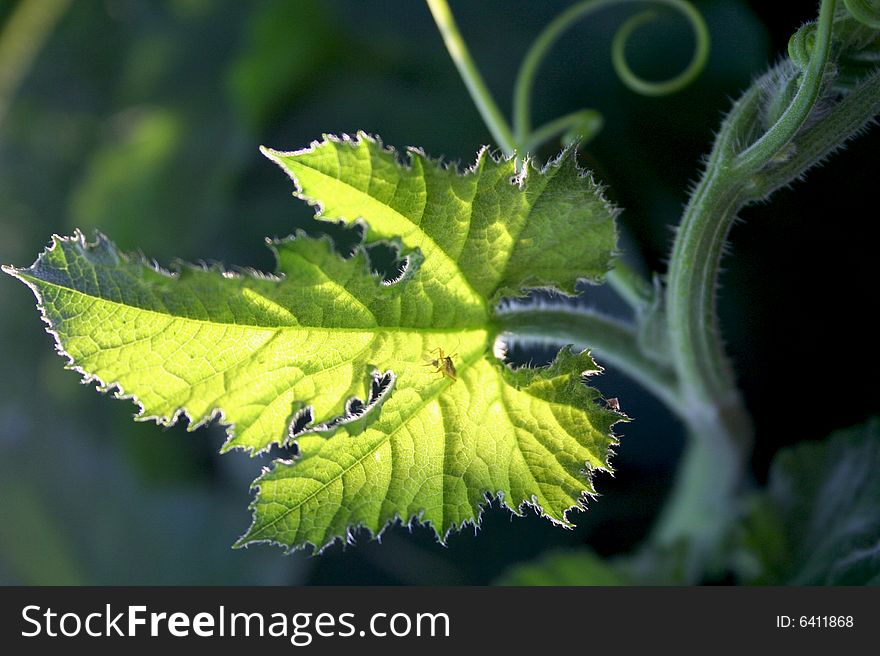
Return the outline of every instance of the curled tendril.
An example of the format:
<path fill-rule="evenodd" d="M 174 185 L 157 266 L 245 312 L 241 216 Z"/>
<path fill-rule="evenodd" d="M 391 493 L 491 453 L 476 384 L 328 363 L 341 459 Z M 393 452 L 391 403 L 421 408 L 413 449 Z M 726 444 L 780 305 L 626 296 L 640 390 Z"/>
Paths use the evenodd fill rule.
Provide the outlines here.
<path fill-rule="evenodd" d="M 838 51 L 834 84 L 836 88 L 845 90 L 851 88 L 867 75 L 876 70 L 876 66 L 880 60 L 880 47 L 875 30 L 880 29 L 880 0 L 844 0 L 847 12 L 837 12 L 834 19 L 835 39 Z M 804 25 L 790 38 L 788 45 L 789 57 L 799 71 L 803 72 L 807 67 L 817 39 L 817 23 L 813 21 Z"/>
<path fill-rule="evenodd" d="M 809 59 L 806 66 L 800 70 L 798 87 L 789 104 L 764 134 L 735 156 L 732 165 L 732 171 L 757 171 L 788 147 L 793 139 L 810 118 L 820 94 L 828 64 L 831 50 L 836 0 L 821 0 L 818 20 L 815 24 L 815 34 L 812 46 L 808 42 L 809 33 L 806 25 L 799 30 L 804 41 L 803 48 L 809 51 Z M 793 38 L 790 42 L 790 49 L 796 52 L 802 47 L 796 42 L 792 47 Z"/>
<path fill-rule="evenodd" d="M 662 81 L 648 81 L 635 74 L 627 63 L 625 49 L 630 37 L 639 27 L 656 19 L 656 12 L 652 10 L 646 11 L 631 17 L 620 27 L 613 40 L 612 47 L 612 63 L 622 82 L 632 90 L 643 95 L 654 96 L 667 95 L 678 91 L 690 84 L 704 68 L 709 52 L 709 39 L 708 32 L 701 32 L 707 29 L 700 14 L 688 4 L 689 10 L 681 9 L 690 22 L 696 39 L 696 46 L 690 62 L 682 72 L 672 78 Z"/>
<path fill-rule="evenodd" d="M 626 21 L 615 35 L 612 46 L 612 61 L 615 69 L 622 82 L 635 92 L 645 95 L 663 95 L 676 92 L 691 83 L 703 69 L 708 58 L 710 40 L 707 26 L 700 13 L 687 0 L 650 0 L 651 2 L 672 8 L 688 20 L 694 35 L 695 47 L 690 63 L 684 70 L 673 78 L 661 81 L 649 81 L 637 76 L 628 65 L 625 54 L 626 45 L 631 35 L 641 26 L 655 18 L 654 11 L 640 13 Z M 530 99 L 537 71 L 547 53 L 565 31 L 580 19 L 602 8 L 632 2 L 642 2 L 646 0 L 582 0 L 557 16 L 536 39 L 524 58 L 516 82 L 514 94 L 514 133 L 521 150 L 524 145 L 534 146 L 536 140 L 531 137 L 531 115 Z M 557 120 L 535 131 L 535 135 L 549 133 L 548 126 L 561 120 Z"/>
<path fill-rule="evenodd" d="M 810 61 L 811 53 L 815 46 L 817 25 L 814 21 L 803 25 L 793 34 L 788 43 L 788 51 L 789 57 L 798 69 L 804 70 Z"/>
<path fill-rule="evenodd" d="M 844 0 L 844 5 L 851 16 L 864 25 L 873 29 L 880 29 L 880 3 L 875 0 Z"/>

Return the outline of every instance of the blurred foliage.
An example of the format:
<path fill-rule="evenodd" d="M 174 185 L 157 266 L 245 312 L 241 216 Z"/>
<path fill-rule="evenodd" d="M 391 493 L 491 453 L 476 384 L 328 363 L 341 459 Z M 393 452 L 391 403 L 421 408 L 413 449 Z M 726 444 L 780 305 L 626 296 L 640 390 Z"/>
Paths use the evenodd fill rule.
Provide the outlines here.
<path fill-rule="evenodd" d="M 250 127 L 257 130 L 269 119 L 283 113 L 296 98 L 292 91 L 305 88 L 321 79 L 323 71 L 332 67 L 339 54 L 338 50 L 329 46 L 335 36 L 328 13 L 317 0 L 305 0 L 298 2 L 272 2 L 263 11 L 255 12 L 247 19 L 242 54 L 232 65 L 227 77 L 234 103 Z"/>
<path fill-rule="evenodd" d="M 161 263 L 207 258 L 267 270 L 273 266 L 262 237 L 315 229 L 311 210 L 289 199 L 289 185 L 257 151 L 258 144 L 297 149 L 326 132 L 372 131 L 396 146 L 419 145 L 434 156 L 466 161 L 488 137 L 422 3 L 405 0 L 257 0 L 98 0 L 71 3 L 23 75 L 0 123 L 0 262 L 27 266 L 53 234 L 94 227 L 110 235 L 123 250 L 141 249 Z M 564 533 L 532 517 L 513 519 L 498 507 L 487 510 L 479 537 L 463 531 L 441 548 L 426 529 L 392 528 L 381 539 L 328 550 L 321 558 L 283 557 L 272 548 L 228 549 L 248 523 L 246 484 L 267 461 L 239 455 L 217 457 L 223 431 L 214 426 L 193 433 L 131 422 L 134 408 L 73 383 L 78 378 L 52 353 L 27 291 L 4 275 L 0 290 L 0 583 L 129 582 L 458 584 L 492 582 L 514 564 L 552 550 L 587 544 L 601 558 L 631 551 L 646 535 L 669 487 L 682 442 L 681 428 L 659 403 L 611 369 L 594 382 L 606 397 L 618 397 L 635 422 L 628 424 L 615 461 L 616 475 L 596 480 L 602 496 L 573 518 L 578 528 Z M 835 253 L 853 281 L 876 277 L 875 240 L 851 237 L 851 230 L 865 231 L 863 182 L 880 144 L 875 130 L 793 191 L 780 193 L 769 206 L 750 208 L 734 234 L 722 298 L 723 329 L 758 427 L 754 475 L 761 482 L 777 449 L 801 439 L 819 440 L 836 427 L 858 423 L 879 411 L 880 383 L 863 375 L 878 368 L 877 355 L 863 346 L 876 338 L 876 322 L 862 319 L 872 308 L 862 289 L 816 273 L 817 253 Z M 678 95 L 651 100 L 634 95 L 618 82 L 610 65 L 609 40 L 628 11 L 612 9 L 580 24 L 553 50 L 537 84 L 535 123 L 588 105 L 602 112 L 606 125 L 582 156 L 622 208 L 626 256 L 662 272 L 673 226 L 728 101 L 783 51 L 793 29 L 814 15 L 815 4 L 700 0 L 714 43 L 708 67 L 696 83 Z M 459 23 L 485 78 L 500 100 L 509 97 L 518 61 L 537 32 L 568 2 L 490 1 L 452 3 Z M 638 73 L 662 79 L 690 56 L 688 27 L 671 18 L 644 28 L 627 52 Z M 834 379 L 843 387 L 846 403 L 804 403 L 817 397 L 815 346 L 835 356 Z M 604 288 L 591 288 L 585 301 L 613 314 L 625 311 Z M 18 2 L 0 0 L 0 21 L 6 23 Z M 515 357 L 538 360 L 546 354 L 523 352 Z"/>
<path fill-rule="evenodd" d="M 519 565 L 513 568 L 500 578 L 496 583 L 505 586 L 613 586 L 626 585 L 630 580 L 612 564 L 604 561 L 588 550 L 549 553 L 533 563 Z"/>
<path fill-rule="evenodd" d="M 740 575 L 746 582 L 757 584 L 836 585 L 880 585 L 880 424 L 880 419 L 874 418 L 867 424 L 837 432 L 824 442 L 802 444 L 780 451 L 771 468 L 768 489 L 763 495 L 754 499 L 737 537 L 736 559 Z"/>
<path fill-rule="evenodd" d="M 119 451 L 120 444 L 96 445 L 74 430 L 48 426 L 28 436 L 51 434 L 53 439 L 2 444 L 6 455 L 0 463 L 0 497 L 3 501 L 0 529 L 0 582 L 36 585 L 55 584 L 154 585 L 269 584 L 299 581 L 302 565 L 280 558 L 269 559 L 254 550 L 242 553 L 229 550 L 229 537 L 241 531 L 241 501 L 230 491 L 194 476 L 185 480 L 154 480 L 137 474 Z M 169 459 L 180 460 L 178 444 L 133 453 L 139 459 L 155 462 L 167 452 Z M 138 434 L 139 443 L 151 437 Z M 176 434 L 177 441 L 188 437 Z"/>

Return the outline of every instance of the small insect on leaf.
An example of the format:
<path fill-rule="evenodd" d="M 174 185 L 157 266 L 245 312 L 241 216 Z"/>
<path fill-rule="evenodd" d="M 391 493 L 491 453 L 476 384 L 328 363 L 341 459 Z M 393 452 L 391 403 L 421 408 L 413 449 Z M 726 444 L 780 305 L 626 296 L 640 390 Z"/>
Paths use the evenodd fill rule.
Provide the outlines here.
<path fill-rule="evenodd" d="M 445 355 L 442 348 L 439 347 L 431 351 L 432 354 L 437 354 L 437 358 L 429 361 L 425 366 L 432 366 L 436 368 L 435 373 L 440 373 L 445 377 L 449 378 L 455 382 L 457 379 L 457 373 L 452 358 L 458 354 Z"/>
<path fill-rule="evenodd" d="M 616 412 L 620 412 L 620 404 L 618 398 L 614 397 L 612 398 L 606 399 L 606 404 L 608 408 Z"/>
<path fill-rule="evenodd" d="M 328 238 L 313 238 L 300 231 L 269 243 L 277 264 L 273 275 L 181 265 L 178 272 L 161 270 L 139 254 L 127 255 L 102 235 L 89 243 L 80 231 L 68 238 L 56 237 L 30 268 L 4 268 L 32 289 L 59 350 L 86 378 L 123 391 L 141 406 L 137 417 L 169 426 L 185 414 L 192 429 L 220 417 L 227 430 L 223 452 L 242 448 L 254 455 L 295 443 L 297 459 L 276 458 L 254 484 L 253 523 L 236 546 L 264 542 L 319 551 L 335 541 L 348 541 L 358 526 L 376 536 L 392 523 L 425 523 L 442 543 L 450 531 L 478 522 L 489 496 L 519 515 L 530 505 L 555 524 L 571 526 L 568 514 L 594 495 L 594 472 L 606 471 L 616 438 L 611 428 L 623 418 L 595 402 L 601 395 L 585 379 L 600 369 L 587 352 L 563 348 L 547 366 L 511 368 L 495 355 L 500 326 L 495 316 L 500 299 L 547 287 L 574 294 L 581 280 L 601 282 L 617 252 L 616 212 L 570 148 L 541 168 L 531 161 L 519 171 L 514 158 L 497 158 L 484 148 L 464 174 L 412 148 L 406 162 L 376 139 L 361 133 L 354 137 L 331 137 L 293 152 L 263 151 L 294 181 L 297 197 L 318 209 L 317 218 L 359 228 L 348 257 L 341 257 Z M 372 272 L 371 248 L 380 244 L 402 258 L 400 275 L 391 282 Z M 485 248 L 498 235 L 498 248 Z"/>

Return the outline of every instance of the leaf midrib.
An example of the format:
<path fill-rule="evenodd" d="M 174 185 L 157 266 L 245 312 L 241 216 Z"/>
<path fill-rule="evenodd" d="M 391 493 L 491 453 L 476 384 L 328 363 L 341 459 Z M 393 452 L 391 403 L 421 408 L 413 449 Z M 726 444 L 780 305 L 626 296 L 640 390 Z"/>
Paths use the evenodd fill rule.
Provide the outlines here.
<path fill-rule="evenodd" d="M 48 281 L 40 277 L 28 274 L 26 270 L 16 272 L 21 277 L 41 286 L 51 287 L 73 293 L 83 297 L 124 308 L 135 309 L 139 311 L 179 321 L 203 325 L 226 326 L 232 326 L 268 332 L 275 332 L 286 329 L 295 329 L 299 328 L 337 333 L 363 333 L 384 332 L 426 334 L 448 334 L 491 330 L 490 322 L 449 328 L 429 327 L 387 326 L 379 324 L 361 327 L 334 327 L 318 326 L 307 324 L 294 324 L 274 326 L 207 320 L 184 316 L 128 304 L 87 293 L 75 288 Z M 41 298 L 41 304 L 45 306 L 45 301 Z"/>

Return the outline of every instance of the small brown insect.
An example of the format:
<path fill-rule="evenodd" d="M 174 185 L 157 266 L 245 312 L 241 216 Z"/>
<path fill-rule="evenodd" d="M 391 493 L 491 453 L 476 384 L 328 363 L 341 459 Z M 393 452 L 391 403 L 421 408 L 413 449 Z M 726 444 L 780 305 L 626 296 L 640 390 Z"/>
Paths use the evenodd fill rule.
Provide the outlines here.
<path fill-rule="evenodd" d="M 614 397 L 606 399 L 606 404 L 608 408 L 616 412 L 620 412 L 620 406 L 618 398 Z"/>
<path fill-rule="evenodd" d="M 427 362 L 424 366 L 432 366 L 436 368 L 435 373 L 440 373 L 445 377 L 449 378 L 455 382 L 457 379 L 457 373 L 452 358 L 458 354 L 445 355 L 442 348 L 439 347 L 431 351 L 431 353 L 436 353 L 438 357 Z"/>

